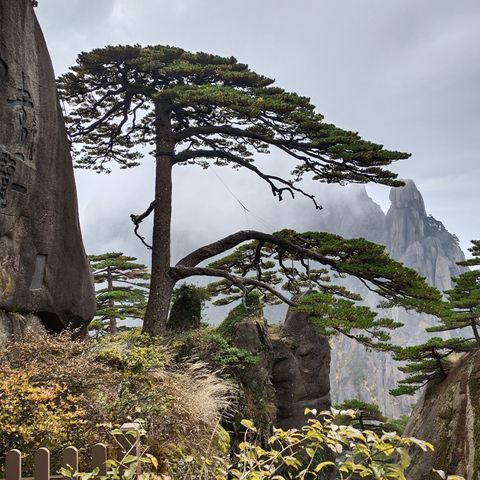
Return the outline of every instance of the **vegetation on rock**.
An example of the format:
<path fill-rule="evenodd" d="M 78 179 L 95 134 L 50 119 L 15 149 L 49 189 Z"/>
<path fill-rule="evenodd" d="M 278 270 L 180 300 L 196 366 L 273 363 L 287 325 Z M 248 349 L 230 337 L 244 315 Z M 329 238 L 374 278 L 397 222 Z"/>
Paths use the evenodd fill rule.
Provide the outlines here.
<path fill-rule="evenodd" d="M 399 387 L 390 391 L 391 394 L 395 396 L 414 393 L 419 389 L 431 381 L 442 381 L 447 377 L 451 364 L 448 357 L 455 352 L 467 352 L 474 348 L 475 344 L 462 338 L 443 339 L 438 337 L 433 337 L 423 344 L 405 347 L 403 348 L 397 347 L 394 356 L 395 360 L 406 362 L 406 364 L 398 368 L 409 375 L 399 382 Z"/>
<path fill-rule="evenodd" d="M 391 390 L 392 395 L 412 394 L 431 381 L 441 381 L 446 378 L 452 363 L 449 358 L 453 354 L 464 353 L 480 347 L 480 335 L 478 330 L 480 323 L 480 270 L 477 269 L 465 272 L 454 278 L 454 288 L 445 292 L 447 300 L 438 305 L 439 324 L 433 327 L 427 328 L 427 332 L 442 332 L 455 330 L 472 329 L 473 338 L 454 337 L 449 339 L 434 337 L 422 344 L 410 346 L 403 348 L 397 347 L 393 349 L 395 359 L 407 363 L 398 368 L 407 374 L 407 377 L 399 382 L 400 384 L 398 388 Z M 470 260 L 458 262 L 461 266 L 480 266 L 480 241 L 472 241 L 473 246 L 469 249 L 473 256 Z"/>
<path fill-rule="evenodd" d="M 111 428 L 141 418 L 146 432 L 145 442 L 151 454 L 159 458 L 163 469 L 189 455 L 199 457 L 209 450 L 211 454 L 219 453 L 219 443 L 222 430 L 217 428 L 221 415 L 228 406 L 232 388 L 198 361 L 176 363 L 161 339 L 142 335 L 138 329 L 94 339 L 74 340 L 67 335 L 54 336 L 35 334 L 26 337 L 24 341 L 4 344 L 0 353 L 0 418 L 2 425 L 0 432 L 0 445 L 3 453 L 14 447 L 28 453 L 41 446 L 52 447 L 52 463 L 59 466 L 62 447 L 73 444 L 83 451 L 100 441 L 107 441 Z"/>
<path fill-rule="evenodd" d="M 459 274 L 454 280 L 454 288 L 445 292 L 447 296 L 447 311 L 442 315 L 440 325 L 427 329 L 431 332 L 471 329 L 477 346 L 480 347 L 480 270 L 476 269 Z M 480 266 L 480 241 L 472 241 L 473 246 L 469 249 L 473 256 L 471 259 L 458 263 L 463 266 Z"/>
<path fill-rule="evenodd" d="M 182 284 L 173 291 L 172 302 L 172 306 L 167 324 L 168 330 L 175 333 L 200 327 L 202 318 L 202 308 L 205 302 L 209 297 L 208 291 L 204 288 L 201 288 L 194 285 Z"/>

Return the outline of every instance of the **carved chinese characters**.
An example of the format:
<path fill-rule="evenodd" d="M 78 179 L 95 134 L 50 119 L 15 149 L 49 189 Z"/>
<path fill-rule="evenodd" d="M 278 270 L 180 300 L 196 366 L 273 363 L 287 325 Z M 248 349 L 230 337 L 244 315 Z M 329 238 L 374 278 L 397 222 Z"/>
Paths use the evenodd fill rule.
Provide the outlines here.
<path fill-rule="evenodd" d="M 8 312 L 35 313 L 49 330 L 58 331 L 68 326 L 78 326 L 86 323 L 92 318 L 95 307 L 93 284 L 88 260 L 83 247 L 78 218 L 77 202 L 72 162 L 63 117 L 57 95 L 54 73 L 44 39 L 32 8 L 31 0 L 0 0 L 0 17 L 2 25 L 0 32 L 0 309 Z"/>
<path fill-rule="evenodd" d="M 0 144 L 0 214 L 14 215 L 20 213 L 14 208 L 9 208 L 10 196 L 17 194 L 25 195 L 28 189 L 21 177 L 25 176 L 28 182 L 33 174 L 27 170 L 34 168 L 33 152 L 35 116 L 34 105 L 31 94 L 26 87 L 25 74 L 22 70 L 20 85 L 15 88 L 10 87 L 12 80 L 8 81 L 8 68 L 5 60 L 0 60 L 0 88 L 12 91 L 12 97 L 7 97 L 6 102 L 12 113 L 14 129 L 8 133 L 11 138 L 4 138 Z M 30 162 L 25 160 L 30 157 Z"/>

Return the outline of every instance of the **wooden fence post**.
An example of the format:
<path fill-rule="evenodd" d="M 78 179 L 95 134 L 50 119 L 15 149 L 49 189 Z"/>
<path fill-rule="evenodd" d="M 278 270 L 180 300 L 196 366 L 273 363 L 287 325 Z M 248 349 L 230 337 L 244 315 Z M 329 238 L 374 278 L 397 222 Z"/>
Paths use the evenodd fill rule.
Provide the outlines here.
<path fill-rule="evenodd" d="M 79 464 L 79 455 L 78 450 L 75 446 L 70 446 L 65 448 L 63 452 L 62 459 L 62 463 L 63 467 L 72 471 L 72 479 L 75 480 L 78 478 Z"/>
<path fill-rule="evenodd" d="M 50 453 L 48 449 L 43 447 L 38 449 L 35 453 L 34 460 L 34 480 L 50 480 Z"/>
<path fill-rule="evenodd" d="M 6 461 L 5 470 L 6 480 L 21 480 L 22 476 L 22 466 L 21 461 L 22 455 L 20 451 L 16 449 L 14 449 L 7 452 L 6 457 Z"/>
<path fill-rule="evenodd" d="M 107 449 L 106 445 L 101 443 L 97 443 L 92 449 L 91 453 L 92 455 L 92 465 L 93 469 L 98 468 L 98 473 L 97 477 L 106 476 L 107 474 L 107 467 L 105 463 L 107 459 Z"/>
<path fill-rule="evenodd" d="M 138 477 L 141 473 L 141 462 L 139 461 L 141 454 L 141 450 L 140 437 L 141 427 L 139 423 L 125 423 L 120 427 L 121 433 L 117 438 L 117 440 L 120 446 L 120 452 L 118 460 L 120 462 L 128 456 L 133 456 L 137 457 L 137 464 L 136 473 Z M 120 471 L 122 472 L 129 467 L 125 464 L 120 466 Z"/>

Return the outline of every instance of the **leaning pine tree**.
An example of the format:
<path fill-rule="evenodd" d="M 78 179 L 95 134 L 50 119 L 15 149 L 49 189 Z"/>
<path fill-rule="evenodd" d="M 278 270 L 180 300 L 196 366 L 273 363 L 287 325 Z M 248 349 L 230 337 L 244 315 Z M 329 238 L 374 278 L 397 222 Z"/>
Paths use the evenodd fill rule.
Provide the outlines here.
<path fill-rule="evenodd" d="M 69 105 L 67 121 L 78 167 L 109 172 L 109 162 L 116 162 L 123 168 L 136 167 L 142 157 L 141 146 L 153 145 L 156 167 L 154 199 L 144 213 L 131 216 L 137 233 L 140 222 L 153 212 L 152 259 L 152 280 L 143 331 L 159 335 L 166 330 L 173 288 L 178 281 L 196 275 L 219 277 L 245 294 L 246 289 L 253 288 L 293 304 L 291 297 L 282 294 L 262 271 L 262 265 L 272 260 L 284 266 L 283 273 L 304 285 L 311 259 L 332 271 L 355 276 L 393 301 L 400 298 L 404 301 L 422 296 L 431 300 L 436 294 L 425 288 L 421 279 L 389 259 L 382 251 L 379 256 L 369 253 L 373 244 L 366 242 L 351 242 L 328 235 L 297 234 L 287 231 L 271 234 L 254 231 L 240 231 L 196 250 L 172 266 L 170 258 L 171 236 L 172 168 L 196 164 L 206 169 L 212 164 L 247 170 L 262 179 L 280 200 L 286 195 L 301 195 L 310 199 L 316 208 L 320 208 L 315 198 L 300 186 L 303 177 L 326 183 L 373 182 L 391 186 L 403 185 L 386 167 L 394 161 L 407 158 L 408 154 L 386 150 L 381 146 L 361 139 L 357 133 L 343 130 L 325 122 L 308 99 L 275 86 L 273 80 L 252 71 L 233 57 L 227 58 L 205 53 L 193 53 L 169 46 L 110 46 L 80 54 L 76 65 L 58 79 L 60 97 Z M 200 266 L 214 256 L 225 253 L 245 242 L 251 242 L 246 249 L 252 263 L 245 272 L 234 260 L 209 267 Z M 282 152 L 292 161 L 291 175 L 284 176 L 266 171 L 259 163 L 273 149 Z M 313 282 L 322 283 L 321 292 L 334 293 L 317 274 Z M 286 267 L 283 260 L 287 258 L 304 269 L 303 274 L 295 267 Z"/>
<path fill-rule="evenodd" d="M 110 334 L 116 334 L 118 330 L 118 322 L 127 318 L 138 319 L 143 319 L 146 307 L 150 276 L 146 266 L 138 263 L 136 258 L 124 255 L 120 252 L 111 252 L 103 254 L 89 256 L 94 275 L 94 282 L 101 287 L 96 290 L 97 309 L 95 319 L 102 329 L 106 328 Z"/>

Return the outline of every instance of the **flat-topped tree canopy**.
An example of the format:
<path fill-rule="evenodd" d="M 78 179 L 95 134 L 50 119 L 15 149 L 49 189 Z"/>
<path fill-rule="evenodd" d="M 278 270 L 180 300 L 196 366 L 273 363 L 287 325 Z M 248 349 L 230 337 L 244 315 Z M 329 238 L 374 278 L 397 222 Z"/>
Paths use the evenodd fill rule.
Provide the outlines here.
<path fill-rule="evenodd" d="M 274 194 L 280 195 L 291 188 L 304 174 L 309 173 L 317 180 L 328 182 L 376 182 L 394 186 L 403 184 L 385 167 L 396 160 L 408 158 L 408 154 L 386 150 L 380 145 L 362 140 L 357 133 L 344 130 L 325 122 L 308 98 L 284 90 L 274 85 L 274 80 L 258 74 L 232 57 L 228 58 L 200 52 L 193 54 L 175 46 L 111 46 L 79 54 L 76 66 L 59 78 L 60 95 L 70 104 L 69 125 L 71 139 L 79 139 L 77 166 L 105 172 L 110 161 L 116 161 L 124 167 L 136 166 L 142 154 L 138 150 L 139 145 L 154 144 L 157 137 L 154 109 L 169 117 L 168 153 L 173 153 L 172 162 L 176 164 L 195 163 L 207 167 L 209 158 L 221 165 L 227 164 L 249 169 L 270 183 Z M 294 161 L 293 176 L 284 183 L 278 178 L 261 173 L 255 165 L 254 154 L 267 154 L 272 147 L 278 148 L 291 156 Z"/>
<path fill-rule="evenodd" d="M 112 161 L 122 168 L 137 167 L 143 157 L 143 146 L 153 145 L 156 162 L 155 199 L 144 213 L 131 216 L 137 230 L 142 220 L 152 213 L 154 217 L 151 291 L 144 328 L 152 334 L 165 330 L 173 287 L 178 277 L 170 266 L 170 238 L 172 183 L 171 173 L 174 166 L 195 164 L 207 169 L 212 164 L 248 170 L 262 179 L 280 201 L 286 196 L 303 195 L 311 200 L 316 208 L 321 208 L 315 197 L 300 185 L 305 175 L 316 181 L 330 183 L 362 183 L 373 182 L 398 187 L 403 184 L 387 167 L 394 161 L 408 158 L 410 154 L 386 150 L 382 146 L 362 139 L 357 133 L 344 130 L 325 122 L 309 99 L 276 86 L 274 80 L 256 73 L 232 57 L 223 57 L 202 52 L 192 53 L 179 48 L 161 45 L 144 47 L 134 46 L 109 46 L 80 54 L 76 65 L 58 79 L 60 97 L 68 103 L 67 121 L 78 167 L 108 172 Z M 291 174 L 268 173 L 261 165 L 261 158 L 274 150 L 283 152 L 285 158 L 292 161 Z"/>

